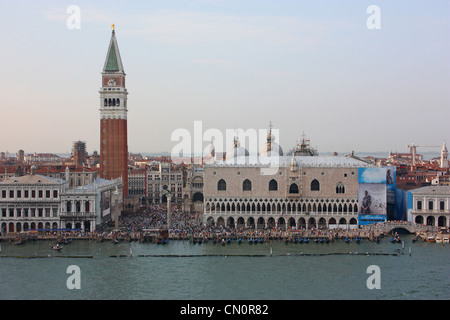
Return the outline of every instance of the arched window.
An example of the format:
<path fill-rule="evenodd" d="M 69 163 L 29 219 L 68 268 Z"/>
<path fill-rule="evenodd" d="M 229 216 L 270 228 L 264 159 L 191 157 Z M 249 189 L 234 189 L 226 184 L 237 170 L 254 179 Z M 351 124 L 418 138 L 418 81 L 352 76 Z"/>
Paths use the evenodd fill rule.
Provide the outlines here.
<path fill-rule="evenodd" d="M 245 181 L 244 179 L 243 186 L 243 191 L 251 191 L 252 189 L 252 184 L 250 180 L 246 179 Z"/>
<path fill-rule="evenodd" d="M 278 184 L 276 180 L 274 179 L 272 179 L 269 183 L 269 191 L 277 191 L 278 189 Z"/>
<path fill-rule="evenodd" d="M 318 180 L 314 179 L 311 183 L 311 191 L 319 191 L 320 189 L 320 184 Z"/>
<path fill-rule="evenodd" d="M 344 194 L 345 192 L 345 187 L 342 182 L 339 182 L 336 186 L 336 193 L 339 194 Z"/>
<path fill-rule="evenodd" d="M 299 193 L 299 189 L 297 184 L 294 183 L 290 185 L 289 192 L 291 194 L 297 194 Z"/>
<path fill-rule="evenodd" d="M 226 181 L 222 179 L 218 181 L 217 190 L 220 191 L 225 191 L 226 189 Z"/>

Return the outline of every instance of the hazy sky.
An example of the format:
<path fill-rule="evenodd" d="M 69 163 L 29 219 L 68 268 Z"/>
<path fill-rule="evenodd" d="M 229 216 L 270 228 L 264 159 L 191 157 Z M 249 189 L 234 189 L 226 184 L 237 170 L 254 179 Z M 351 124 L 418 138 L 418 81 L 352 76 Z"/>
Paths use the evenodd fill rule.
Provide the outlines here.
<path fill-rule="evenodd" d="M 170 151 L 178 143 L 170 140 L 172 132 L 181 127 L 193 132 L 194 121 L 202 121 L 203 129 L 267 129 L 270 120 L 280 133 L 280 143 L 287 152 L 304 132 L 319 152 L 407 151 L 406 145 L 413 142 L 420 145 L 442 145 L 443 141 L 450 142 L 450 4 L 448 0 L 418 1 L 349 0 L 345 1 L 255 0 L 65 1 L 1 1 L 0 5 L 0 29 L 2 72 L 0 79 L 1 97 L 0 151 L 51 152 L 70 152 L 74 140 L 86 141 L 89 153 L 99 149 L 99 91 L 102 71 L 111 34 L 110 26 L 114 22 L 121 55 L 127 77 L 128 101 L 128 143 L 130 152 L 151 152 Z M 368 29 L 368 5 L 379 5 L 381 29 Z M 69 29 L 67 8 L 73 4 L 80 8 L 80 29 Z"/>

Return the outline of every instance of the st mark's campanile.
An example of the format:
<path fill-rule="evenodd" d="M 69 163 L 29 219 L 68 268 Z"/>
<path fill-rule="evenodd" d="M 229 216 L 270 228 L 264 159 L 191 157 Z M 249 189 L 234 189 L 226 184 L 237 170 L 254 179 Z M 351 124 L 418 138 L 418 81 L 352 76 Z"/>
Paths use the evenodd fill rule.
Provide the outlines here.
<path fill-rule="evenodd" d="M 127 131 L 127 97 L 128 93 L 125 84 L 126 73 L 125 75 L 113 24 L 112 29 L 112 33 L 102 74 L 102 86 L 99 91 L 100 96 L 100 175 L 102 178 L 110 180 L 118 178 L 122 178 L 123 182 L 123 192 L 124 198 L 128 193 L 128 166 L 127 162 L 128 158 Z"/>

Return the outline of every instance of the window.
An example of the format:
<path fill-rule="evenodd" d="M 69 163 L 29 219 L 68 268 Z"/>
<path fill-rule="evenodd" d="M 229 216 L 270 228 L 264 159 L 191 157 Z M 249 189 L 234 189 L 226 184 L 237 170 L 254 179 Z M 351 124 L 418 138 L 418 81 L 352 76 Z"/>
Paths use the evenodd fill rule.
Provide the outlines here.
<path fill-rule="evenodd" d="M 433 210 L 433 201 L 429 201 L 428 204 L 428 210 Z"/>
<path fill-rule="evenodd" d="M 443 210 L 441 211 L 445 210 L 445 202 L 444 201 L 440 201 L 440 210 Z"/>
<path fill-rule="evenodd" d="M 217 187 L 218 191 L 225 191 L 226 189 L 226 181 L 222 179 L 218 181 L 218 185 Z"/>
<path fill-rule="evenodd" d="M 53 197 L 56 198 L 58 197 L 58 192 L 59 191 L 55 190 L 53 192 Z"/>
<path fill-rule="evenodd" d="M 314 179 L 311 183 L 311 191 L 319 191 L 320 189 L 320 184 L 318 180 Z"/>
<path fill-rule="evenodd" d="M 422 201 L 418 200 L 420 201 L 417 201 L 417 210 L 422 210 Z"/>
<path fill-rule="evenodd" d="M 243 186 L 243 191 L 251 191 L 252 189 L 252 184 L 250 180 L 246 179 L 245 181 L 244 179 Z"/>
<path fill-rule="evenodd" d="M 345 192 L 345 187 L 342 182 L 339 182 L 336 186 L 336 193 L 339 194 L 344 194 Z"/>
<path fill-rule="evenodd" d="M 278 189 L 278 184 L 276 180 L 274 179 L 272 179 L 269 183 L 269 191 L 277 191 Z"/>
<path fill-rule="evenodd" d="M 297 194 L 299 193 L 299 189 L 297 184 L 294 183 L 290 185 L 289 192 L 291 194 Z"/>
<path fill-rule="evenodd" d="M 46 190 L 46 198 L 50 198 L 50 193 L 51 195 L 50 191 L 51 190 Z"/>
<path fill-rule="evenodd" d="M 14 198 L 14 191 L 12 190 L 10 190 L 9 195 L 10 198 Z"/>

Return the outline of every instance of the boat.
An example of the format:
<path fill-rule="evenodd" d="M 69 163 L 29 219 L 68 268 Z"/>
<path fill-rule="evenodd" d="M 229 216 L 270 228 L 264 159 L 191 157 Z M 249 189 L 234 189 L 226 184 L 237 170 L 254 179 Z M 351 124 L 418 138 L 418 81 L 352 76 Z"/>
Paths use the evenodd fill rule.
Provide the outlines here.
<path fill-rule="evenodd" d="M 304 241 L 304 243 L 309 243 L 309 239 L 307 238 L 305 238 Z"/>
<path fill-rule="evenodd" d="M 241 236 L 238 240 L 238 244 L 241 244 L 242 243 L 242 239 Z"/>
<path fill-rule="evenodd" d="M 303 238 L 299 238 L 298 242 L 301 243 L 303 243 Z"/>
<path fill-rule="evenodd" d="M 202 238 L 200 238 L 197 240 L 198 244 L 202 244 Z"/>
<path fill-rule="evenodd" d="M 443 243 L 449 243 L 449 238 L 448 237 L 444 237 L 443 239 Z"/>
<path fill-rule="evenodd" d="M 51 247 L 52 250 L 58 250 L 58 251 L 62 249 L 64 247 L 61 246 L 57 243 L 56 245 L 52 246 Z"/>
<path fill-rule="evenodd" d="M 249 238 L 248 240 L 249 244 L 252 244 L 252 238 Z"/>
<path fill-rule="evenodd" d="M 319 243 L 324 243 L 324 239 L 322 238 L 321 237 L 319 241 L 321 242 Z"/>
<path fill-rule="evenodd" d="M 417 236 L 416 234 L 415 238 L 412 239 L 412 242 L 416 242 L 419 238 L 418 234 Z"/>
<path fill-rule="evenodd" d="M 222 238 L 221 243 L 223 245 L 225 245 L 226 242 L 225 239 Z"/>
<path fill-rule="evenodd" d="M 347 243 L 351 242 L 350 241 L 350 240 L 347 236 L 345 239 L 346 244 Z"/>
<path fill-rule="evenodd" d="M 259 241 L 261 243 L 265 242 L 264 241 L 264 238 L 262 236 Z"/>
<path fill-rule="evenodd" d="M 256 244 L 258 243 L 258 238 L 256 238 L 252 241 Z"/>
<path fill-rule="evenodd" d="M 435 238 L 432 236 L 428 236 L 426 240 L 428 243 L 432 243 L 436 242 Z"/>
<path fill-rule="evenodd" d="M 361 240 L 358 236 L 356 239 L 357 244 L 358 242 L 359 244 Z"/>
<path fill-rule="evenodd" d="M 227 241 L 228 244 L 231 244 L 232 241 L 231 238 L 228 238 Z"/>

